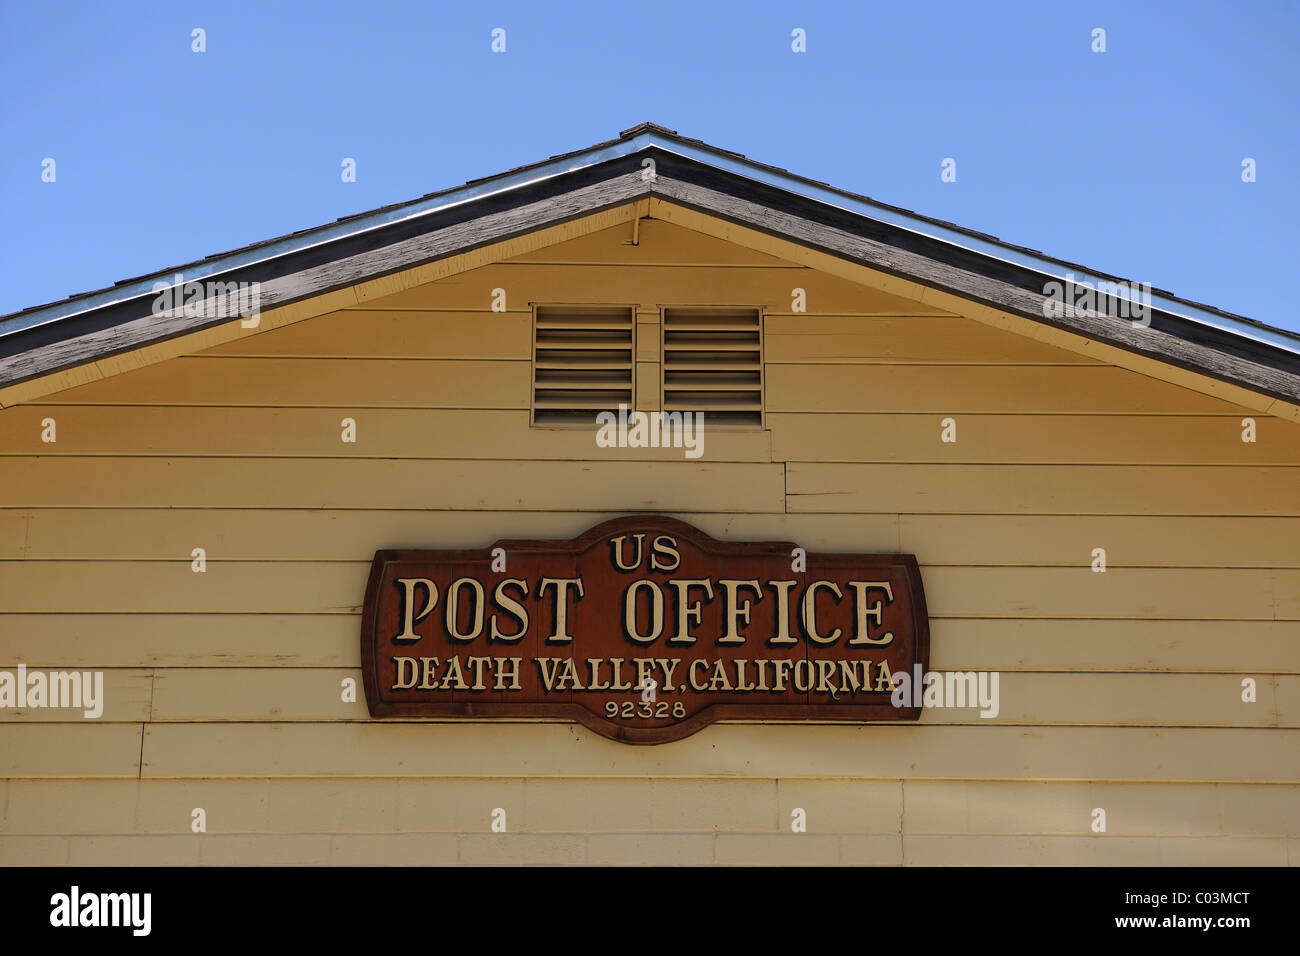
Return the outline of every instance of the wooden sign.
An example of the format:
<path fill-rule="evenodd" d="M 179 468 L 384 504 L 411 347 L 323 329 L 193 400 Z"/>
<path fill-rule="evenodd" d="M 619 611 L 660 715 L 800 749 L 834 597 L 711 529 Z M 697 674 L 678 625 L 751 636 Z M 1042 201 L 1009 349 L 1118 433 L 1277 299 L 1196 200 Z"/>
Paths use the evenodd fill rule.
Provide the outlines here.
<path fill-rule="evenodd" d="M 607 737 L 631 743 L 657 743 L 680 739 L 719 719 L 849 721 L 917 719 L 921 709 L 891 704 L 892 674 L 928 666 L 928 622 L 918 563 L 912 555 L 806 554 L 792 542 L 736 543 L 717 541 L 675 518 L 647 515 L 613 519 L 570 541 L 502 541 L 482 550 L 380 550 L 374 556 L 363 612 L 360 656 L 371 716 L 572 719 Z"/>

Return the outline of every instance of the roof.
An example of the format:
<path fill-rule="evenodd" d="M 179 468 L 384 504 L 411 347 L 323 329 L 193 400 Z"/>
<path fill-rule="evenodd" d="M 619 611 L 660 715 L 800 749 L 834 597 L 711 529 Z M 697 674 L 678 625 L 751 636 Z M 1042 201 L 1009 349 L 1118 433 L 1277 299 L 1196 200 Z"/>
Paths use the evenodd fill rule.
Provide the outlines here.
<path fill-rule="evenodd" d="M 159 319 L 153 312 L 156 283 L 172 284 L 178 272 L 187 280 L 259 282 L 263 311 L 650 196 L 685 206 L 962 297 L 1257 391 L 1292 404 L 1300 403 L 1300 336 L 1153 288 L 1150 293 L 1150 326 L 1142 326 L 1098 312 L 1049 318 L 1044 306 L 1049 282 L 1110 284 L 1109 306 L 1126 304 L 1126 280 L 766 165 L 650 122 L 622 131 L 617 138 L 435 193 L 120 282 L 113 286 L 0 317 L 0 388 L 231 320 L 207 317 Z M 641 162 L 654 158 L 656 176 L 643 177 Z"/>

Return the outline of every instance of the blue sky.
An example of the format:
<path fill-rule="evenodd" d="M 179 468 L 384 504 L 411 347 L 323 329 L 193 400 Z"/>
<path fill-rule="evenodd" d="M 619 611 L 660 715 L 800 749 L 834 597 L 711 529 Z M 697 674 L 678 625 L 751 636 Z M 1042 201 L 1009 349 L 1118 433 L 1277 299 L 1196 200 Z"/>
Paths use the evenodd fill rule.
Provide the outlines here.
<path fill-rule="evenodd" d="M 430 2 L 28 3 L 0 0 L 0 315 L 591 145 L 645 120 L 819 180 L 1288 329 L 1300 331 L 1289 293 L 1300 213 L 1300 3 L 973 2 L 636 2 L 443 4 Z M 506 53 L 491 53 L 491 30 L 506 29 Z M 940 182 L 941 161 L 956 159 L 957 182 Z M 345 156 L 357 160 L 357 182 L 340 181 Z M 205 29 L 207 53 L 191 52 L 191 30 Z M 790 51 L 794 28 L 806 30 L 807 53 Z M 1106 53 L 1091 52 L 1093 29 L 1106 30 Z M 1243 184 L 1241 163 L 1256 160 L 1257 182 Z M 45 158 L 55 159 L 55 183 L 41 182 Z"/>

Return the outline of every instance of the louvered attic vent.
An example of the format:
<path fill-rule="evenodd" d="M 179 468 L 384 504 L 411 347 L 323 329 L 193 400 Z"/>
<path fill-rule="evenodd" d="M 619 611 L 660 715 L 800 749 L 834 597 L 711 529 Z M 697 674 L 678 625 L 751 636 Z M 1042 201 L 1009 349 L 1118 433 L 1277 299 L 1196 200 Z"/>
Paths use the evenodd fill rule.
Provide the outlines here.
<path fill-rule="evenodd" d="M 761 320 L 760 311 L 752 309 L 665 309 L 663 315 L 663 406 L 665 411 L 705 412 L 705 423 L 761 426 L 763 405 Z"/>
<path fill-rule="evenodd" d="M 632 407 L 634 311 L 629 308 L 591 307 L 537 307 L 535 321 L 533 380 L 534 424 L 594 424 L 596 414 L 601 411 L 617 412 L 620 403 Z"/>

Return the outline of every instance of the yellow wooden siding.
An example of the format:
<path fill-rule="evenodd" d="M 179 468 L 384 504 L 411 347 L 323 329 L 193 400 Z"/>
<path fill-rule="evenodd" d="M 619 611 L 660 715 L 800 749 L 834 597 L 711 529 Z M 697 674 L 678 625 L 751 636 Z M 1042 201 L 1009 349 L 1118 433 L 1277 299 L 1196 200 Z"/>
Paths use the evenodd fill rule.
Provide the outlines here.
<path fill-rule="evenodd" d="M 1221 784 L 893 781 L 674 778 L 666 779 L 505 777 L 492 779 L 426 778 L 88 781 L 73 789 L 57 781 L 9 781 L 5 796 L 9 811 L 0 834 L 0 857 L 17 862 L 115 863 L 125 855 L 140 863 L 233 863 L 250 858 L 303 863 L 406 863 L 506 862 L 515 859 L 623 864 L 727 862 L 748 854 L 756 863 L 780 858 L 806 862 L 947 863 L 1025 863 L 1043 859 L 1082 864 L 1221 863 L 1286 863 L 1300 847 L 1292 806 L 1300 794 L 1295 787 Z M 222 833 L 181 834 L 195 806 L 203 806 L 222 823 Z M 1108 807 L 1108 833 L 1102 837 L 1077 833 L 1095 806 Z M 482 833 L 492 808 L 505 808 L 512 833 Z M 807 812 L 808 834 L 782 833 L 795 806 Z M 67 821 L 61 829 L 48 830 L 50 820 Z"/>
<path fill-rule="evenodd" d="M 0 825 L 0 843 L 15 836 L 130 834 L 174 835 L 195 806 L 211 807 L 227 835 L 438 833 L 481 830 L 492 808 L 505 805 L 509 827 L 521 833 L 583 835 L 592 832 L 660 837 L 662 832 L 774 834 L 797 806 L 807 810 L 809 833 L 881 834 L 910 836 L 993 835 L 1016 831 L 1039 837 L 1074 837 L 1094 806 L 1110 807 L 1109 839 L 1191 837 L 1246 838 L 1300 836 L 1292 805 L 1300 793 L 1294 786 L 1249 784 L 891 780 L 683 777 L 654 778 L 586 777 L 572 779 L 511 776 L 488 778 L 259 778 L 191 780 L 93 780 L 76 789 L 52 780 L 12 780 L 0 783 L 8 811 Z M 212 833 L 185 839 L 195 842 L 221 839 Z"/>
<path fill-rule="evenodd" d="M 848 363 L 877 365 L 893 363 L 932 365 L 1102 365 L 1097 360 L 1078 353 L 1036 342 L 1021 336 L 978 325 L 961 316 L 931 315 L 822 315 L 813 310 L 800 314 L 789 313 L 788 307 L 770 310 L 765 317 L 766 356 L 768 363 L 789 363 L 842 365 Z"/>
<path fill-rule="evenodd" d="M 141 724 L 6 722 L 0 763 L 9 777 L 139 776 L 149 777 L 186 778 L 284 776 L 374 777 L 395 776 L 734 776 L 893 779 L 903 778 L 1096 780 L 1300 783 L 1299 731 L 1285 728 L 1185 727 L 948 725 L 794 725 L 719 724 L 670 747 L 635 747 L 608 741 L 570 723 L 498 722 L 148 722 L 140 751 Z"/>
<path fill-rule="evenodd" d="M 1183 387 L 938 308 L 893 283 L 887 292 L 658 220 L 645 220 L 633 247 L 629 222 L 415 287 L 400 278 L 353 293 L 354 306 L 67 389 L 0 412 L 0 667 L 104 668 L 108 699 L 99 721 L 38 709 L 0 714 L 0 862 L 458 862 L 1300 863 L 1300 426 L 1227 401 L 1231 389 Z M 500 537 L 568 537 L 611 515 L 639 511 L 674 513 L 720 538 L 791 540 L 811 550 L 914 551 L 923 565 L 936 669 L 1000 670 L 1001 713 L 929 710 L 917 726 L 717 724 L 680 743 L 632 749 L 563 722 L 370 722 L 363 703 L 341 700 L 342 681 L 357 677 L 359 607 L 370 556 L 379 547 L 481 547 Z M 598 449 L 589 431 L 529 429 L 531 303 L 635 302 L 644 321 L 666 304 L 764 307 L 769 431 L 707 431 L 700 461 L 666 449 Z M 492 808 L 507 808 L 510 833 L 488 833 Z M 808 834 L 789 833 L 793 807 L 807 810 Z M 208 811 L 208 833 L 190 833 L 191 808 Z M 1092 808 L 1107 809 L 1108 833 L 1090 833 Z M 490 312 L 491 289 L 506 289 L 508 311 Z M 41 442 L 42 419 L 57 420 L 58 443 Z M 357 443 L 340 441 L 342 418 L 357 421 Z M 1256 419 L 1257 442 L 1241 442 L 1242 417 Z M 956 420 L 958 442 L 941 442 L 942 418 Z M 791 312 L 793 288 L 806 290 L 808 313 Z M 1242 678 L 1257 681 L 1257 702 L 1241 701 Z M 190 570 L 193 548 L 206 549 L 206 573 Z M 1108 552 L 1104 575 L 1088 568 L 1097 547 Z"/>
<path fill-rule="evenodd" d="M 434 309 L 394 310 L 357 308 L 336 311 L 310 321 L 248 337 L 203 352 L 203 356 L 246 356 L 283 358 L 306 357 L 319 361 L 328 358 L 350 359 L 405 359 L 510 360 L 531 361 L 531 311 L 523 301 L 509 311 L 492 313 L 485 302 L 476 309 L 439 311 Z"/>
<path fill-rule="evenodd" d="M 852 510 L 894 513 L 979 514 L 1188 515 L 1300 516 L 1300 475 L 1295 466 L 1201 466 L 901 464 L 840 464 L 791 462 L 786 469 L 787 506 L 790 512 L 837 512 Z"/>
<path fill-rule="evenodd" d="M 99 510 L 90 526 L 79 508 L 15 508 L 0 512 L 0 559 L 80 560 L 190 560 L 190 550 L 201 540 L 213 561 L 356 560 L 378 546 L 418 548 L 436 537 L 441 547 L 477 548 L 499 537 L 574 537 L 595 523 L 625 511 L 570 512 L 447 510 L 124 508 Z M 1090 561 L 1092 547 L 1106 546 L 1109 567 L 1300 568 L 1300 519 L 1279 517 L 1184 517 L 1121 515 L 839 514 L 752 514 L 744 517 L 747 535 L 761 540 L 790 540 L 810 550 L 910 551 L 923 556 L 927 565 L 1080 567 Z M 695 512 L 688 519 L 717 538 L 733 533 L 736 514 Z"/>
<path fill-rule="evenodd" d="M 505 389 L 488 368 L 481 379 L 464 393 L 484 406 L 475 408 L 378 407 L 360 402 L 345 405 L 342 394 L 326 405 L 201 407 L 42 404 L 17 407 L 0 420 L 0 458 L 38 454 L 53 457 L 119 455 L 133 456 L 378 458 L 391 459 L 591 459 L 596 451 L 593 429 L 557 433 L 528 427 L 526 378 L 513 372 Z M 1294 465 L 1300 455 L 1300 428 L 1273 419 L 1257 423 L 1258 442 L 1242 443 L 1240 415 L 1055 415 L 898 413 L 841 415 L 769 413 L 769 432 L 720 429 L 705 434 L 701 460 L 728 461 L 1180 465 Z M 626 448 L 601 451 L 617 461 L 681 459 L 681 450 Z M 658 366 L 638 365 L 638 403 L 658 396 Z M 59 442 L 47 445 L 40 440 L 46 418 L 56 421 Z M 356 442 L 342 442 L 343 419 L 356 422 Z M 947 444 L 940 437 L 951 416 L 958 440 Z"/>

